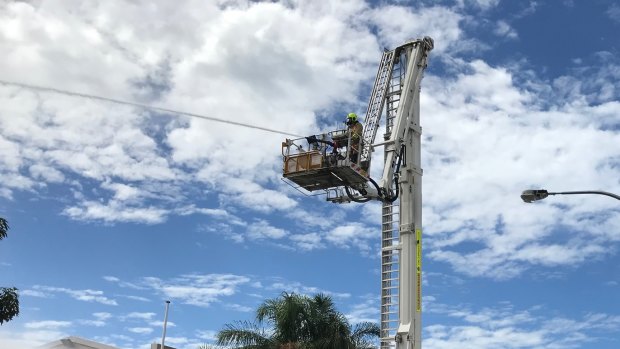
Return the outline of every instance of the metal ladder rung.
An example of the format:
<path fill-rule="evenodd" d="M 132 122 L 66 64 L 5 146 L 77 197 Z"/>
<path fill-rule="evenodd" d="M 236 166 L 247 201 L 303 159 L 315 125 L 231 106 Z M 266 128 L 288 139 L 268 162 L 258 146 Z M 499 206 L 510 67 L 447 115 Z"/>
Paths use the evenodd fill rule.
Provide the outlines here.
<path fill-rule="evenodd" d="M 381 266 L 390 267 L 392 267 L 394 264 L 398 264 L 398 261 L 388 261 L 381 263 Z M 396 270 L 398 270 L 397 268 Z"/>
<path fill-rule="evenodd" d="M 382 298 L 397 298 L 397 296 L 391 295 L 386 295 L 384 296 L 380 297 Z"/>
<path fill-rule="evenodd" d="M 398 290 L 398 285 L 393 285 L 395 286 L 383 286 L 383 288 L 381 289 L 386 290 Z"/>
<path fill-rule="evenodd" d="M 396 237 L 386 237 L 381 240 L 383 242 L 388 242 L 396 240 L 399 240 L 400 237 L 398 236 L 394 236 Z"/>
<path fill-rule="evenodd" d="M 380 298 L 399 298 L 395 296 L 386 295 L 388 296 L 384 296 Z M 383 304 L 387 306 L 390 305 L 398 305 L 398 303 L 389 303 Z M 382 304 L 381 306 L 383 306 Z"/>
<path fill-rule="evenodd" d="M 397 322 L 397 320 L 383 320 L 380 322 L 385 323 Z M 389 327 L 391 328 L 386 328 L 386 330 L 395 330 L 398 328 L 396 327 Z"/>
<path fill-rule="evenodd" d="M 385 237 L 381 239 L 383 240 L 390 240 L 397 239 L 400 237 L 398 236 L 394 236 L 390 237 Z M 392 232 L 392 230 L 387 230 L 389 231 L 384 231 L 384 233 Z"/>
<path fill-rule="evenodd" d="M 386 262 L 382 263 L 382 266 L 390 266 L 395 264 L 399 264 L 398 263 L 397 261 L 393 261 L 391 262 Z M 398 271 L 398 270 L 399 269 L 395 270 Z"/>
<path fill-rule="evenodd" d="M 382 287 L 382 290 L 386 290 L 397 289 L 399 288 L 399 285 L 396 285 L 392 286 L 386 286 Z"/>

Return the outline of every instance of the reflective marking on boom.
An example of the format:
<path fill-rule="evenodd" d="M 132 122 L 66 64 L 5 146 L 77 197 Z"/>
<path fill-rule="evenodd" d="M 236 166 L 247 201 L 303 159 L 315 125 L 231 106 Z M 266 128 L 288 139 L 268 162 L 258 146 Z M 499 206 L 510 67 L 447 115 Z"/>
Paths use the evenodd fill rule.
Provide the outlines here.
<path fill-rule="evenodd" d="M 416 229 L 416 274 L 417 280 L 416 291 L 417 295 L 416 300 L 416 311 L 421 313 L 421 282 L 422 284 L 421 275 L 422 253 L 422 233 L 421 229 Z"/>

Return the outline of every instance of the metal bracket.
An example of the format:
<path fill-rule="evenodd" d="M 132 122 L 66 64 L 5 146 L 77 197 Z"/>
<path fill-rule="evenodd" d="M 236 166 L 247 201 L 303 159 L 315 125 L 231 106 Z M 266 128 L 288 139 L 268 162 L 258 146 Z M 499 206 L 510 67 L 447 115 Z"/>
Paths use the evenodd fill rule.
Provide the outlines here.
<path fill-rule="evenodd" d="M 408 168 L 408 171 L 410 171 L 415 173 L 421 176 L 423 175 L 423 169 L 419 167 L 411 166 L 413 167 Z"/>
<path fill-rule="evenodd" d="M 400 225 L 399 230 L 400 234 L 412 234 L 415 230 L 415 224 L 413 223 L 409 223 L 411 224 Z"/>
<path fill-rule="evenodd" d="M 416 124 L 410 124 L 409 127 L 410 130 L 415 131 L 413 132 L 417 134 L 420 135 L 422 134 L 422 127 Z"/>

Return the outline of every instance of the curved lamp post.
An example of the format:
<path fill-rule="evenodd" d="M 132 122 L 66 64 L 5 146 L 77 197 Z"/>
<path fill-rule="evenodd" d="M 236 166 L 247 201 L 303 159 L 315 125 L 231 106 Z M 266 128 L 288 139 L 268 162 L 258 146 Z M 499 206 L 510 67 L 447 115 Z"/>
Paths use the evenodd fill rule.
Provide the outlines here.
<path fill-rule="evenodd" d="M 620 196 L 612 193 L 601 191 L 579 191 L 557 192 L 549 192 L 543 189 L 530 189 L 522 192 L 521 197 L 524 202 L 529 203 L 536 201 L 541 200 L 551 195 L 564 195 L 587 194 L 595 194 L 609 196 L 618 200 L 620 200 Z"/>

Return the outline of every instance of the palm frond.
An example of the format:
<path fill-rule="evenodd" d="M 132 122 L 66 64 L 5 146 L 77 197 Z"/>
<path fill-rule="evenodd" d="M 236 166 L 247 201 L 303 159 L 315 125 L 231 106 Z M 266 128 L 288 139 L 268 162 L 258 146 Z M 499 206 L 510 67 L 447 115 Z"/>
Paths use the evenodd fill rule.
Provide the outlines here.
<path fill-rule="evenodd" d="M 371 349 L 376 347 L 372 342 L 372 339 L 376 339 L 380 337 L 380 326 L 375 323 L 369 322 L 363 322 L 356 325 L 351 336 L 351 338 L 355 345 L 355 348 L 360 349 Z"/>
<path fill-rule="evenodd" d="M 217 334 L 217 345 L 231 345 L 240 348 L 248 349 L 252 348 L 261 349 L 269 349 L 271 340 L 267 336 L 264 330 L 262 329 L 254 323 L 244 321 L 240 321 L 232 324 L 226 324 L 224 329 Z"/>

